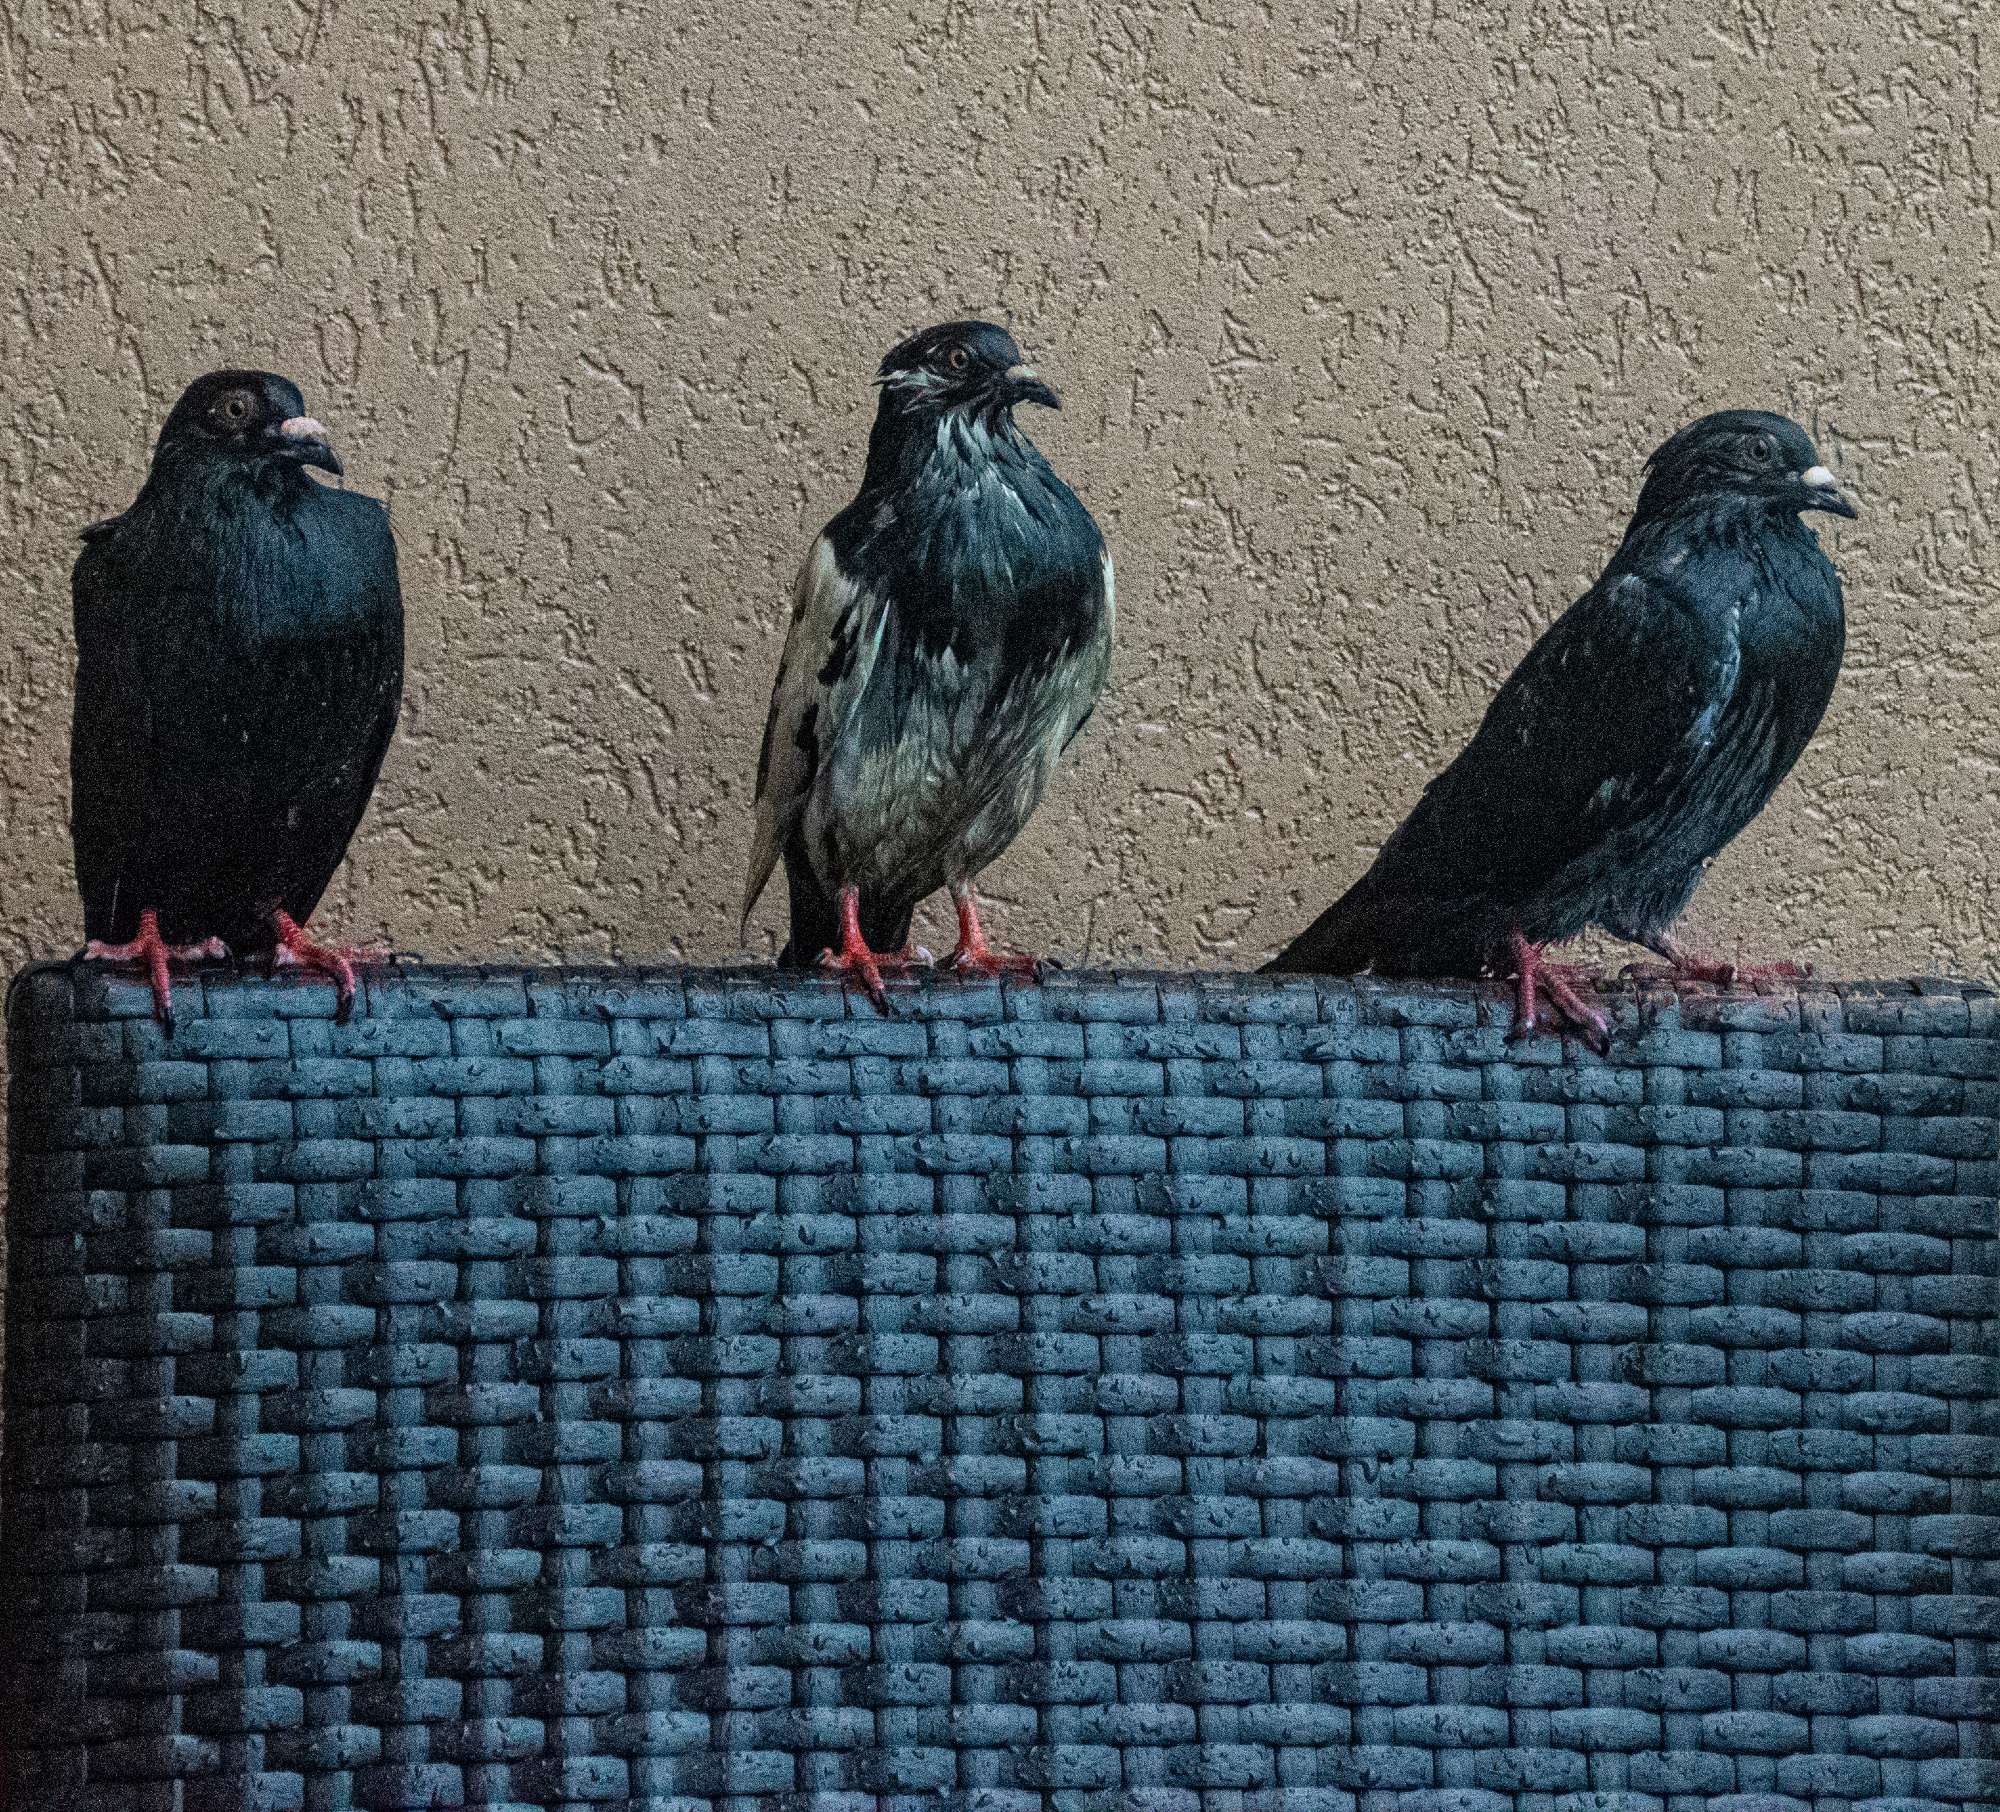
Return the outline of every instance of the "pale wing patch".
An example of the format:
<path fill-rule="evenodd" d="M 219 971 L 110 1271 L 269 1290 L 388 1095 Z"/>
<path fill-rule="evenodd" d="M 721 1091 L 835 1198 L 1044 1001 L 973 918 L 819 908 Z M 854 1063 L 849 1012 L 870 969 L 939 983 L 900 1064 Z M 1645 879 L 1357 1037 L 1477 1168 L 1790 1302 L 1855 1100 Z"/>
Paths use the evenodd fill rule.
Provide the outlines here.
<path fill-rule="evenodd" d="M 1108 549 L 1101 553 L 1102 610 L 1097 633 L 1088 650 L 1080 652 L 1085 678 L 1080 690 L 1082 709 L 1071 714 L 1065 721 L 1060 741 L 1053 752 L 1051 760 L 1065 752 L 1093 716 L 1099 696 L 1107 682 L 1115 636 L 1115 578 L 1113 561 Z"/>
<path fill-rule="evenodd" d="M 822 534 L 809 552 L 795 584 L 793 615 L 774 688 L 759 765 L 756 827 L 742 910 L 741 936 L 842 724 L 864 687 L 878 650 L 885 616 L 878 600 L 839 571 L 830 541 Z"/>

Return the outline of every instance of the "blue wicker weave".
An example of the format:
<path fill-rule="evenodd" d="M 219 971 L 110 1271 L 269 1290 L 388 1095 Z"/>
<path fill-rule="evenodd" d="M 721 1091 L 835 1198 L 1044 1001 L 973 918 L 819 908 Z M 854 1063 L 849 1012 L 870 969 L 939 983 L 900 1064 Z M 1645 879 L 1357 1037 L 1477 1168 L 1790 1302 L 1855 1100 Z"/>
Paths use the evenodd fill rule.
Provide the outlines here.
<path fill-rule="evenodd" d="M 820 983 L 712 973 L 407 971 L 375 980 L 350 1026 L 316 984 L 194 978 L 170 1043 L 132 981 L 41 968 L 14 992 L 0 1723 L 15 1808 L 578 1807 L 1409 1812 L 1923 1812 L 2000 1804 L 1988 1734 L 2000 1709 L 2000 1424 L 1994 1245 L 2000 1021 L 1989 993 L 1932 983 L 1623 1003 L 1609 1061 L 1549 1039 L 1511 1046 L 1496 994 L 1237 979 L 1122 976 L 902 992 L 889 1019 Z"/>

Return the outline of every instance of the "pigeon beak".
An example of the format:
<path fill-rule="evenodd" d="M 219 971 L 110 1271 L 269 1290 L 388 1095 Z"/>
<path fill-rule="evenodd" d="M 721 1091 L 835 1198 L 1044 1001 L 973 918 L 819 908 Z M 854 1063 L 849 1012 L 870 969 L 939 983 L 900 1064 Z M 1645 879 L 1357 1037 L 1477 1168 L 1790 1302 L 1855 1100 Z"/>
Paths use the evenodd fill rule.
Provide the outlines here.
<path fill-rule="evenodd" d="M 1023 402 L 1033 402 L 1059 411 L 1062 406 L 1058 393 L 1038 376 L 1033 368 L 1025 364 L 1018 364 L 1009 368 L 1005 374 L 1005 397 L 1009 406 Z"/>
<path fill-rule="evenodd" d="M 1857 517 L 1856 507 L 1840 489 L 1834 473 L 1824 465 L 1816 465 L 1800 474 L 1799 483 L 1807 495 L 1803 509 L 1822 511 L 1850 519 Z"/>
<path fill-rule="evenodd" d="M 277 451 L 295 463 L 317 467 L 338 476 L 343 474 L 344 467 L 330 445 L 327 429 L 314 418 L 302 416 L 285 419 L 275 429 L 278 440 Z"/>

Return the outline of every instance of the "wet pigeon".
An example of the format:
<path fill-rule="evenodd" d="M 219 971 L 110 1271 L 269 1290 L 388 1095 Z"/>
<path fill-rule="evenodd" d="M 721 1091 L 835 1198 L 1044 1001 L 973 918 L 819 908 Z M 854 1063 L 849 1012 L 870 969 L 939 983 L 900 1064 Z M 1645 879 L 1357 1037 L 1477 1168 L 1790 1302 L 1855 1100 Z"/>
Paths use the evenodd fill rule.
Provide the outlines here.
<path fill-rule="evenodd" d="M 78 660 L 72 743 L 72 837 L 90 958 L 139 961 L 150 977 L 157 1017 L 172 1030 L 169 961 L 259 951 L 333 977 L 345 1018 L 356 984 L 352 953 L 314 941 L 304 930 L 367 805 L 397 718 L 403 676 L 403 619 L 394 542 L 383 504 L 308 477 L 308 466 L 339 475 L 342 467 L 294 384 L 271 373 L 220 370 L 191 384 L 167 417 L 138 499 L 122 514 L 87 529 L 72 580 Z"/>
<path fill-rule="evenodd" d="M 1660 954 L 1684 977 L 1729 981 L 1741 972 L 1689 954 L 1670 933 L 1707 865 L 1761 810 L 1820 724 L 1842 662 L 1844 621 L 1840 579 L 1800 512 L 1856 513 L 1800 427 L 1768 412 L 1726 411 L 1697 420 L 1657 449 L 1623 543 L 1596 584 L 1547 630 L 1496 696 L 1472 742 L 1431 785 L 1361 879 L 1269 966 L 1276 970 L 1423 976 L 1511 974 L 1517 982 L 1516 1032 L 1532 1031 L 1543 992 L 1563 1016 L 1602 1043 L 1607 1026 L 1542 948 L 1596 926 Z"/>
<path fill-rule="evenodd" d="M 880 369 L 881 396 L 860 492 L 814 542 L 801 572 L 758 765 L 756 835 L 743 906 L 744 924 L 781 855 L 790 887 L 790 936 L 780 961 L 834 967 L 883 1006 L 882 970 L 903 965 L 913 909 L 936 889 L 949 888 L 958 909 L 959 942 L 946 966 L 985 975 L 1033 965 L 994 954 L 983 938 L 973 881 L 1011 842 L 1037 805 L 1059 756 L 1088 719 L 1107 677 L 1113 625 L 1113 567 L 1093 518 L 1014 423 L 1016 404 L 1060 405 L 1001 327 L 967 320 L 926 329 L 891 349 Z"/>

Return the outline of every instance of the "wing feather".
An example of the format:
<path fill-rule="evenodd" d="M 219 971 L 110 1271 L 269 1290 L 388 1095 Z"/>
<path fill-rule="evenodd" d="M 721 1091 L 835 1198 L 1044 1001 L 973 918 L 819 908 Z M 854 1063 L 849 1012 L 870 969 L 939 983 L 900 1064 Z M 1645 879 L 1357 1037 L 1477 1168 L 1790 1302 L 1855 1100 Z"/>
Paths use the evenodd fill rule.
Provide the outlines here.
<path fill-rule="evenodd" d="M 882 599 L 841 571 L 830 539 L 823 533 L 811 547 L 796 580 L 791 622 L 774 687 L 758 763 L 755 831 L 741 915 L 740 936 L 805 808 L 810 792 L 836 739 L 866 687 L 879 651 L 888 614 Z"/>
<path fill-rule="evenodd" d="M 1563 868 L 1609 836 L 1650 819 L 1701 762 L 1725 721 L 1741 673 L 1736 613 L 1706 611 L 1669 584 L 1629 574 L 1601 583 L 1547 632 L 1501 689 L 1469 746 L 1433 783 L 1393 844 L 1418 844 L 1434 885 L 1440 868 L 1451 874 L 1453 887 L 1518 900 L 1551 883 Z"/>
<path fill-rule="evenodd" d="M 1676 805 L 1743 761 L 1760 737 L 1758 700 L 1744 697 L 1739 612 L 1734 606 L 1711 608 L 1664 575 L 1609 574 L 1546 631 L 1496 695 L 1471 743 L 1431 783 L 1364 875 L 1283 952 L 1272 967 L 1351 973 L 1370 966 L 1386 973 L 1465 973 L 1487 958 L 1494 930 L 1535 900 L 1609 895 L 1614 879 L 1580 877 L 1592 864 L 1616 873 L 1620 849 L 1676 822 Z"/>
<path fill-rule="evenodd" d="M 1086 704 L 1067 730 L 1057 754 L 1064 754 L 1089 723 L 1108 675 L 1110 652 L 1115 640 L 1115 579 L 1113 557 L 1107 548 L 1101 555 L 1101 628 L 1094 647 L 1096 670 L 1093 682 L 1086 686 Z"/>
<path fill-rule="evenodd" d="M 104 524 L 87 534 L 72 576 L 77 665 L 71 744 L 71 825 L 77 880 L 89 937 L 110 939 L 133 931 L 139 907 L 125 883 L 152 819 L 152 702 L 140 681 L 132 634 L 121 603 L 121 576 L 113 568 Z"/>
<path fill-rule="evenodd" d="M 1080 583 L 1087 632 L 1080 641 L 1047 643 L 1010 662 L 1002 644 L 978 651 L 965 662 L 950 648 L 927 649 L 891 645 L 891 671 L 879 677 L 862 718 L 853 721 L 827 804 L 879 889 L 893 897 L 916 899 L 951 881 L 976 874 L 1009 846 L 1032 814 L 1063 753 L 1090 718 L 1108 675 L 1112 637 L 1109 558 Z"/>

